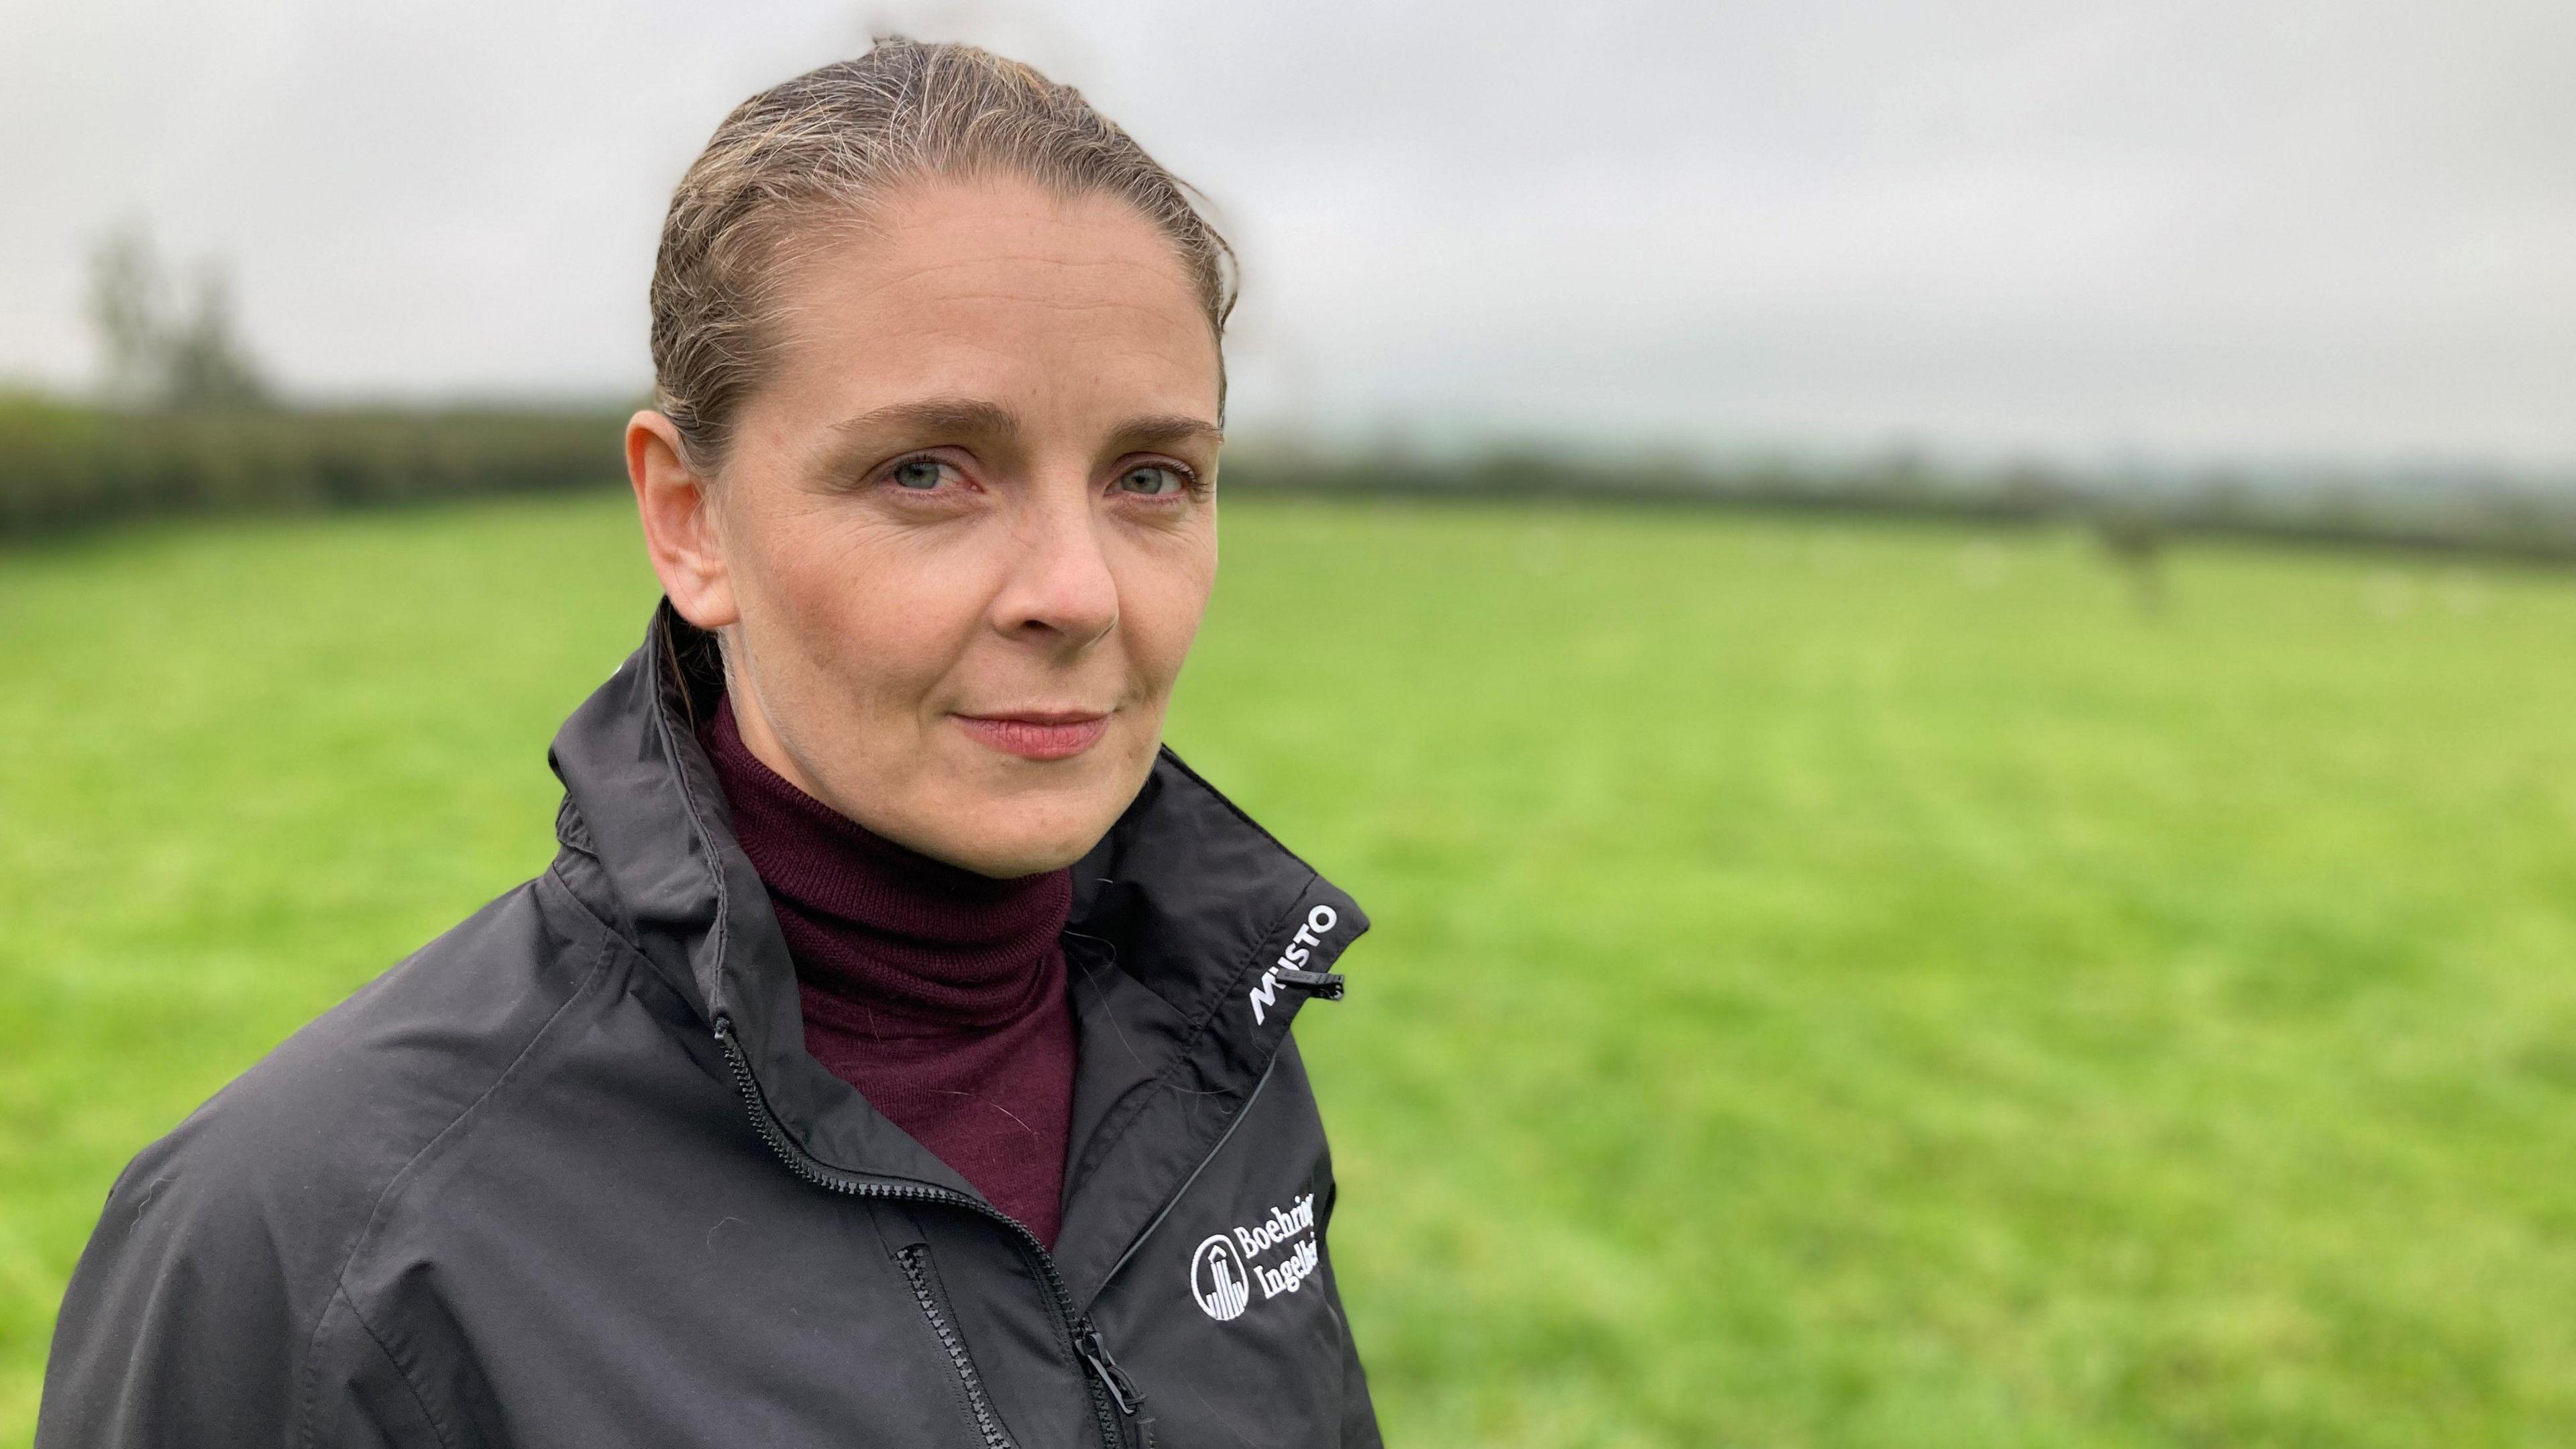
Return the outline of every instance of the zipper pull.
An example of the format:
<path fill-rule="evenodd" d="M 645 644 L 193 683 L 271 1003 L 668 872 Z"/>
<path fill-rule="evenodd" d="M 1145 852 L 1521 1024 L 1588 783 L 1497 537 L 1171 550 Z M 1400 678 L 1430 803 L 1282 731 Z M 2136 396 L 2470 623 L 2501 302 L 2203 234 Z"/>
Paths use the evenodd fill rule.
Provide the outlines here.
<path fill-rule="evenodd" d="M 1338 973 L 1280 969 L 1273 973 L 1279 983 L 1304 988 L 1314 997 L 1327 1000 L 1341 1000 L 1345 994 L 1345 977 Z"/>
<path fill-rule="evenodd" d="M 1086 1317 L 1079 1321 L 1076 1332 L 1077 1347 L 1086 1364 L 1108 1391 L 1121 1414 L 1133 1418 L 1144 1397 L 1131 1378 L 1111 1358 L 1095 1325 Z"/>

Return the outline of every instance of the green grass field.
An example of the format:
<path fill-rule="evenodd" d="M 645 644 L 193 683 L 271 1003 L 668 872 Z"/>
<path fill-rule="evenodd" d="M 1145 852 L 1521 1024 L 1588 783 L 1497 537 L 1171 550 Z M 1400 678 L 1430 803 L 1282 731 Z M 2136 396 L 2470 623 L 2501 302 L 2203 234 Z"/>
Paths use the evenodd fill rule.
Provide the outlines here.
<path fill-rule="evenodd" d="M 1301 1019 L 1344 1179 L 1335 1250 L 1391 1443 L 1406 1445 L 2488 1445 L 2576 1443 L 2576 577 L 2211 549 L 2179 558 L 2166 611 L 2147 616 L 2079 539 L 1627 509 L 1329 505 L 1229 504 L 1224 585 L 1173 717 L 1175 747 L 1370 908 L 1378 927 L 1347 959 L 1351 997 Z M 554 726 L 639 636 L 652 592 L 623 502 L 606 498 L 152 531 L 0 556 L 0 1443 L 28 1437 L 56 1296 L 122 1161 L 293 1027 L 548 858 L 555 787 L 543 759 Z"/>

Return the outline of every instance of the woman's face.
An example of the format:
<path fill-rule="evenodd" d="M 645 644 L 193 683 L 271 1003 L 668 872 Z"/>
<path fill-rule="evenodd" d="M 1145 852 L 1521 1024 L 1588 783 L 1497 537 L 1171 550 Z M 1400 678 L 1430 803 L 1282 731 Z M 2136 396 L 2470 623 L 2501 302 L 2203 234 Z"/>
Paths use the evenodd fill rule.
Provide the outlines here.
<path fill-rule="evenodd" d="M 1216 570 L 1219 360 L 1215 341 L 1178 252 L 1141 214 L 1110 198 L 1062 199 L 1016 181 L 929 182 L 911 187 L 786 272 L 778 365 L 743 408 L 717 478 L 693 476 L 660 413 L 637 415 L 627 454 L 657 572 L 680 615 L 726 636 L 731 690 L 746 745 L 790 782 L 868 828 L 926 854 L 997 878 L 1065 866 L 1094 845 L 1139 790 L 1155 756 L 1169 694 L 1198 627 Z"/>

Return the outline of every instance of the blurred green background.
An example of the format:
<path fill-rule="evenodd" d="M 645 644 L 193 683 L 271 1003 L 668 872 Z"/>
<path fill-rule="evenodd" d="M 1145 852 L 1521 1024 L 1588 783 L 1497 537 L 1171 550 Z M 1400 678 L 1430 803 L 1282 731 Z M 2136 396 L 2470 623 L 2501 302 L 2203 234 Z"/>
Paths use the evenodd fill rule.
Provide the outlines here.
<path fill-rule="evenodd" d="M 2576 1442 L 2576 975 L 2576 688 L 2552 660 L 2576 628 L 2576 580 L 2558 573 L 2207 545 L 2172 557 L 2156 610 L 2078 533 L 1628 506 L 1252 498 L 1226 504 L 1225 576 L 1169 731 L 1178 750 L 1366 904 L 1378 925 L 1348 959 L 1350 999 L 1300 1018 L 1345 1180 L 1334 1248 L 1391 1443 L 1414 1445 L 2497 1445 Z M 637 641 L 654 592 L 624 499 L 597 494 L 414 510 L 147 527 L 0 550 L 0 995 L 0 1442 L 29 1435 L 55 1300 L 111 1178 L 127 1156 L 295 1027 L 550 856 L 552 729 Z"/>

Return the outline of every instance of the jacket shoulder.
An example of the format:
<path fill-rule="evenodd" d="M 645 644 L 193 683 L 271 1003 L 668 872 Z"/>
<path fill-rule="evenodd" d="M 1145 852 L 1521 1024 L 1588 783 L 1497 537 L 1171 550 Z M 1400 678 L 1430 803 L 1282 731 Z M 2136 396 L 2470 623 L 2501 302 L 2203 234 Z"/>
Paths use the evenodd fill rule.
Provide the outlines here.
<path fill-rule="evenodd" d="M 412 1158 L 458 1124 L 524 1054 L 602 956 L 602 939 L 575 934 L 539 902 L 540 881 L 529 881 L 496 899 L 299 1030 L 135 1159 L 116 1191 L 142 1207 L 188 1203 L 218 1215 L 250 1208 L 261 1222 L 300 1229 L 352 1222 Z"/>
<path fill-rule="evenodd" d="M 449 1134 L 467 1129 L 475 1107 L 537 1045 L 546 1025 L 608 955 L 608 939 L 587 917 L 542 903 L 544 876 L 504 894 L 304 1027 L 133 1159 L 116 1182 L 62 1302 L 41 1417 L 45 1443 L 171 1443 L 153 1425 L 184 1435 L 188 1420 L 236 1423 L 245 1431 L 227 1443 L 286 1433 L 307 1367 L 303 1359 L 334 1310 L 341 1271 L 404 1169 Z"/>

